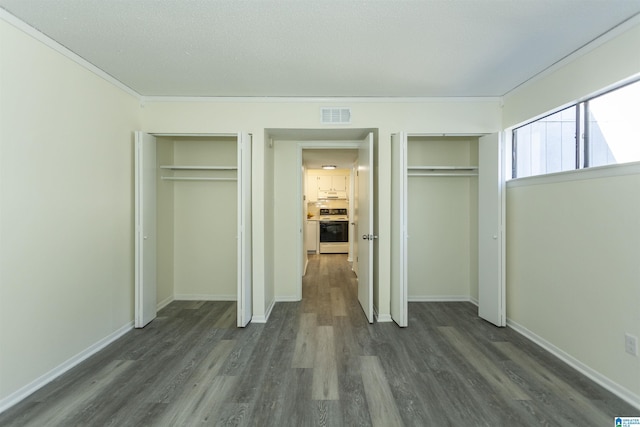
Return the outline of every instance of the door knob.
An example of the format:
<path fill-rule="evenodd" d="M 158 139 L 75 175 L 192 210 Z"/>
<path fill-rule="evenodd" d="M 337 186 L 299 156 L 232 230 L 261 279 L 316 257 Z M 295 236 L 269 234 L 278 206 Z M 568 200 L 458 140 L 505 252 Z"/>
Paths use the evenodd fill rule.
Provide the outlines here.
<path fill-rule="evenodd" d="M 148 239 L 148 236 L 144 235 L 146 236 L 143 236 L 143 239 L 146 240 Z"/>
<path fill-rule="evenodd" d="M 361 237 L 365 240 L 369 240 L 369 235 L 366 234 Z"/>

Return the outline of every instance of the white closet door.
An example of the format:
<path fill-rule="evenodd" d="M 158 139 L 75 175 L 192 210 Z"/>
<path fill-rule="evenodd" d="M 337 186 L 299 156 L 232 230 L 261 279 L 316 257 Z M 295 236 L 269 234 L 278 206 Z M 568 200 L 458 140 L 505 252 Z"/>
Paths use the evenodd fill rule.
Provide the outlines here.
<path fill-rule="evenodd" d="M 156 181 L 156 140 L 154 136 L 136 131 L 135 136 L 135 323 L 135 328 L 142 328 L 156 317 L 157 304 L 156 299 Z"/>
<path fill-rule="evenodd" d="M 247 133 L 240 133 L 238 137 L 238 195 L 237 200 L 238 222 L 238 264 L 237 327 L 244 327 L 250 322 L 252 315 L 252 227 L 251 180 L 252 160 L 251 156 L 252 144 L 252 136 Z"/>
<path fill-rule="evenodd" d="M 391 318 L 401 327 L 408 327 L 408 298 L 407 294 L 408 284 L 408 246 L 407 225 L 408 221 L 407 210 L 407 190 L 408 186 L 407 177 L 407 133 L 401 132 L 391 136 L 392 153 L 392 212 L 394 228 L 394 240 L 391 245 L 395 247 L 393 252 L 398 254 L 392 262 L 393 276 L 391 282 Z"/>
<path fill-rule="evenodd" d="M 504 206 L 502 196 L 503 178 L 500 154 L 500 139 L 498 134 L 492 134 L 479 138 L 478 217 L 479 241 L 479 257 L 478 261 L 479 275 L 479 316 L 484 319 L 498 326 L 506 326 L 506 310 L 503 253 L 504 242 L 503 217 Z"/>
<path fill-rule="evenodd" d="M 374 220 L 373 215 L 374 211 L 373 172 L 373 134 L 371 133 L 360 143 L 358 159 L 358 203 L 356 224 L 357 230 L 357 238 L 361 239 L 358 245 L 358 299 L 370 324 L 373 323 L 373 272 L 374 238 L 378 238 L 373 233 Z"/>

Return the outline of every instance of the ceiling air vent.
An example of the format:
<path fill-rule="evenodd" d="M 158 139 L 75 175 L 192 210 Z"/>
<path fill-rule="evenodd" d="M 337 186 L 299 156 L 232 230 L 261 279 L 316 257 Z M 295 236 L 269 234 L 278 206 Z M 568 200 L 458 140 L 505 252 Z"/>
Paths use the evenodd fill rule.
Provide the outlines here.
<path fill-rule="evenodd" d="M 351 109 L 346 107 L 322 107 L 321 110 L 321 124 L 351 124 Z"/>

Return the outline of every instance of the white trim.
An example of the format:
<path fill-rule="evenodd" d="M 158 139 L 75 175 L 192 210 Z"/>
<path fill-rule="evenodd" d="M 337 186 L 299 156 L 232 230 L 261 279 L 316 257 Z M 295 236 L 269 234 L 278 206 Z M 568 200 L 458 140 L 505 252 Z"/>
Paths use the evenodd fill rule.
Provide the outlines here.
<path fill-rule="evenodd" d="M 393 322 L 393 320 L 390 314 L 383 314 L 375 313 L 376 321 L 376 323 L 386 323 Z"/>
<path fill-rule="evenodd" d="M 471 298 L 468 296 L 408 296 L 408 302 L 472 302 Z"/>
<path fill-rule="evenodd" d="M 67 48 L 5 10 L 0 8 L 0 18 L 11 25 L 67 58 L 130 95 L 141 101 L 143 97 L 139 93 L 83 58 Z"/>
<path fill-rule="evenodd" d="M 253 315 L 251 321 L 253 323 L 267 323 L 269 317 L 275 305 L 276 301 L 272 299 L 272 301 L 265 314 L 266 315 Z"/>
<path fill-rule="evenodd" d="M 293 295 L 295 296 L 280 296 L 275 298 L 275 303 L 284 302 L 297 302 L 301 301 L 301 298 L 297 296 Z"/>
<path fill-rule="evenodd" d="M 240 96 L 236 97 L 232 96 L 223 97 L 209 96 L 141 96 L 141 103 L 166 102 L 190 102 L 229 103 L 301 103 L 334 104 L 338 102 L 343 104 L 348 103 L 436 103 L 501 102 L 502 96 L 474 97 L 391 97 L 294 97 L 272 96 Z"/>
<path fill-rule="evenodd" d="M 69 370 L 75 367 L 121 337 L 134 328 L 134 322 L 132 321 L 93 344 L 43 375 L 6 397 L 0 400 L 0 414 L 6 410 L 54 380 Z"/>
<path fill-rule="evenodd" d="M 413 132 L 406 132 L 407 139 L 409 138 L 432 137 L 479 137 L 491 134 L 492 133 L 448 133 L 450 132 L 445 133 L 439 132 L 435 133 Z M 409 165 L 408 168 L 412 168 Z"/>
<path fill-rule="evenodd" d="M 507 181 L 507 188 L 521 187 L 526 186 L 550 184 L 563 182 L 578 181 L 592 179 L 599 179 L 611 177 L 640 174 L 640 162 L 627 163 L 601 166 L 540 175 L 518 178 Z"/>
<path fill-rule="evenodd" d="M 176 294 L 173 300 L 180 301 L 237 301 L 237 294 L 220 295 L 204 294 Z"/>
<path fill-rule="evenodd" d="M 373 312 L 374 318 L 376 323 L 384 323 L 393 322 L 393 320 L 390 314 L 381 314 L 378 312 L 378 308 L 374 304 L 373 308 Z"/>
<path fill-rule="evenodd" d="M 639 409 L 640 409 L 640 396 L 613 381 L 607 377 L 583 363 L 548 341 L 529 330 L 525 327 L 510 319 L 507 319 L 507 326 L 548 351 L 571 367 L 595 382 L 628 403 Z"/>
<path fill-rule="evenodd" d="M 230 132 L 212 133 L 162 133 L 146 132 L 156 137 L 222 137 L 235 138 L 239 137 L 237 132 L 228 133 Z"/>
<path fill-rule="evenodd" d="M 159 311 L 164 308 L 172 302 L 174 301 L 174 296 L 172 295 L 161 301 L 157 304 L 157 306 L 156 310 Z"/>

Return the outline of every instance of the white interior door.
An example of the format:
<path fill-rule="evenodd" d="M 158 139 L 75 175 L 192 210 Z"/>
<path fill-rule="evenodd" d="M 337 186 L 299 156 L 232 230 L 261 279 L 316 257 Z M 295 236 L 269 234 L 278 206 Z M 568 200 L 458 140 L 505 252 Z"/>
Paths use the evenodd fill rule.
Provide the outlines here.
<path fill-rule="evenodd" d="M 135 137 L 135 323 L 135 328 L 142 328 L 156 317 L 157 304 L 156 299 L 156 165 L 156 140 L 153 136 L 140 132 L 136 132 Z"/>
<path fill-rule="evenodd" d="M 356 225 L 358 242 L 358 299 L 370 324 L 373 323 L 373 265 L 374 243 L 375 236 L 373 228 L 374 224 L 373 217 L 374 209 L 373 172 L 373 133 L 369 134 L 359 145 L 358 164 L 358 203 Z"/>
<path fill-rule="evenodd" d="M 244 327 L 250 322 L 252 315 L 252 226 L 251 179 L 252 159 L 251 155 L 252 145 L 252 136 L 247 133 L 240 133 L 238 137 L 238 195 L 237 200 L 238 222 L 238 256 L 237 327 Z"/>
<path fill-rule="evenodd" d="M 484 319 L 498 326 L 506 326 L 506 310 L 503 255 L 504 241 L 503 218 L 504 206 L 502 197 L 503 181 L 502 167 L 500 159 L 500 141 L 498 133 L 480 137 L 479 144 L 478 211 L 479 247 L 479 257 L 478 261 L 479 275 L 479 316 Z"/>
<path fill-rule="evenodd" d="M 407 294 L 408 284 L 408 245 L 407 226 L 408 222 L 407 209 L 407 191 L 408 187 L 407 176 L 407 135 L 403 132 L 391 135 L 392 153 L 392 221 L 394 225 L 392 246 L 393 252 L 397 254 L 392 263 L 393 276 L 391 282 L 391 318 L 401 327 L 408 327 L 408 298 Z"/>

